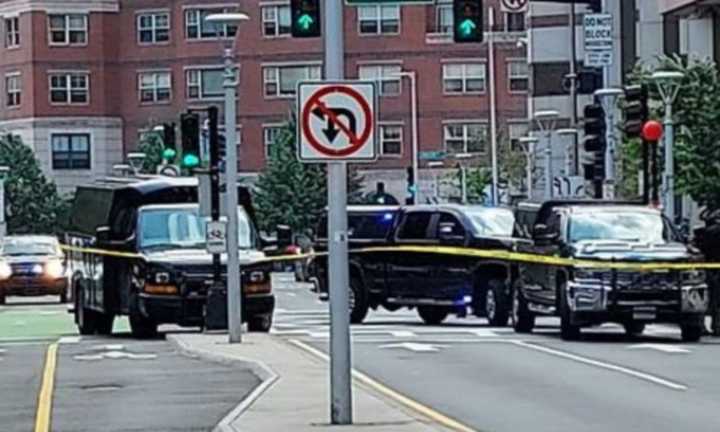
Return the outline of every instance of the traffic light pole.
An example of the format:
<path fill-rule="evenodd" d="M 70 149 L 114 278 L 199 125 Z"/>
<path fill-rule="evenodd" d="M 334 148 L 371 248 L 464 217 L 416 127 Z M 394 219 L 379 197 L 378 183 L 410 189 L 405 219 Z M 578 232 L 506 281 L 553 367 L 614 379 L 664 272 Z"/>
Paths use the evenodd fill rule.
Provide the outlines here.
<path fill-rule="evenodd" d="M 329 162 L 328 167 L 328 213 L 329 266 L 330 322 L 330 359 L 331 407 L 331 423 L 337 425 L 352 425 L 351 351 L 349 321 L 349 272 L 347 235 L 347 166 L 345 162 Z M 342 0 L 325 0 L 324 34 L 326 80 L 342 80 L 344 76 L 344 46 L 343 7 Z"/>

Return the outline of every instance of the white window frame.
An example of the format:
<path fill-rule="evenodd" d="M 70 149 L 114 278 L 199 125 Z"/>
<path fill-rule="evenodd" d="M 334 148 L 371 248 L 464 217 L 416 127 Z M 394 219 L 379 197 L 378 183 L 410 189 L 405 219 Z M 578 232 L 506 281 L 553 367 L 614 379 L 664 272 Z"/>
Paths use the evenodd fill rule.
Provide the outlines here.
<path fill-rule="evenodd" d="M 291 36 L 292 26 L 292 17 L 290 14 L 290 3 L 275 3 L 271 4 L 261 4 L 261 31 L 264 38 L 286 38 Z M 280 9 L 287 9 L 290 20 L 287 27 L 288 31 L 285 33 L 280 33 L 281 23 L 280 15 L 281 17 Z M 274 30 L 273 34 L 266 34 L 266 24 L 271 24 L 274 26 Z M 265 12 L 271 10 L 273 11 L 273 19 L 268 19 Z"/>
<path fill-rule="evenodd" d="M 481 95 L 486 93 L 488 84 L 487 79 L 487 65 L 485 61 L 469 60 L 467 61 L 447 62 L 442 64 L 442 84 L 443 94 L 446 96 L 471 95 Z M 476 66 L 474 65 L 481 66 L 483 71 L 482 78 L 483 86 L 482 90 L 468 90 L 468 81 L 472 79 L 480 79 L 480 76 L 468 76 L 468 66 Z M 462 89 L 459 91 L 448 91 L 445 83 L 449 80 L 461 80 L 462 84 Z M 461 66 L 462 70 L 460 76 L 447 76 L 447 67 Z"/>
<path fill-rule="evenodd" d="M 393 5 L 391 4 L 379 4 L 373 5 L 366 5 L 356 7 L 357 15 L 357 31 L 360 36 L 388 36 L 399 35 L 402 31 L 402 7 L 398 4 Z M 397 19 L 398 23 L 396 32 L 383 32 L 382 29 L 383 17 L 382 13 L 383 9 L 392 9 L 390 8 L 397 10 Z M 376 15 L 374 19 L 377 28 L 377 32 L 362 32 L 362 21 L 372 21 L 369 19 L 362 19 L 361 14 L 361 9 L 364 9 L 376 8 Z"/>
<path fill-rule="evenodd" d="M 281 130 L 286 127 L 287 127 L 287 123 L 266 123 L 262 125 L 262 139 L 264 151 L 265 159 L 269 159 L 270 155 L 270 147 L 275 143 L 269 141 L 269 132 L 272 130 L 277 130 L 277 129 Z"/>
<path fill-rule="evenodd" d="M 312 80 L 321 79 L 322 75 L 322 65 L 318 63 L 288 63 L 284 64 L 262 64 L 262 90 L 265 99 L 290 99 L 296 97 L 296 91 L 291 94 L 285 94 L 281 93 L 281 69 L 288 68 L 305 68 L 306 77 L 301 80 Z M 267 92 L 268 85 L 275 85 L 275 92 L 269 93 Z M 316 68 L 316 73 L 311 73 L 311 68 Z"/>
<path fill-rule="evenodd" d="M 160 45 L 169 44 L 171 39 L 171 34 L 172 22 L 171 24 L 172 15 L 170 10 L 164 9 L 162 10 L 144 10 L 136 12 L 136 21 L 137 43 L 142 46 L 149 45 Z M 141 27 L 142 17 L 150 16 L 151 20 L 151 24 L 149 28 L 145 28 Z M 152 41 L 142 41 L 141 34 L 144 31 L 149 31 L 152 36 Z M 158 17 L 162 15 L 167 16 L 167 26 L 158 26 Z M 167 40 L 159 41 L 158 42 L 157 33 L 163 30 L 167 31 Z"/>
<path fill-rule="evenodd" d="M 15 109 L 20 107 L 22 103 L 22 77 L 20 72 L 11 72 L 4 75 L 5 81 L 5 106 L 9 109 Z M 11 80 L 16 81 L 16 85 L 12 87 L 10 85 Z"/>
<path fill-rule="evenodd" d="M 48 28 L 48 40 L 49 46 L 87 46 L 89 37 L 89 15 L 85 13 L 62 13 L 58 14 L 52 13 L 54 14 L 48 14 L 47 18 Z M 60 16 L 64 17 L 64 24 L 62 29 L 54 29 L 52 26 L 52 18 L 56 16 Z M 83 17 L 83 28 L 70 28 L 71 17 Z M 71 32 L 78 32 L 81 31 L 84 33 L 84 42 L 71 42 L 70 37 Z M 58 31 L 56 32 L 64 31 L 64 40 L 61 42 L 54 42 L 52 36 L 53 31 Z"/>
<path fill-rule="evenodd" d="M 50 104 L 54 106 L 65 106 L 69 105 L 78 106 L 85 106 L 90 104 L 90 73 L 87 71 L 48 71 L 48 99 Z M 86 94 L 86 102 L 72 102 L 72 91 L 84 91 Z M 66 95 L 66 102 L 56 102 L 52 100 L 52 95 L 53 91 L 65 91 Z M 72 87 L 72 76 L 83 76 L 85 79 L 85 86 L 76 88 Z M 65 77 L 66 84 L 64 88 L 56 87 L 52 87 L 52 79 L 56 76 Z"/>
<path fill-rule="evenodd" d="M 233 39 L 237 33 L 238 29 L 238 25 L 222 24 L 222 30 L 220 35 L 214 34 L 211 36 L 203 36 L 203 25 L 207 25 L 202 18 L 203 11 L 214 13 L 227 13 L 236 12 L 236 7 L 220 5 L 195 5 L 189 6 L 183 8 L 184 27 L 184 36 L 186 41 L 194 42 L 199 41 L 206 41 L 224 39 Z M 197 26 L 197 37 L 190 37 L 188 28 L 192 26 Z M 235 28 L 235 32 L 230 36 L 228 30 L 231 26 Z M 191 21 L 190 16 L 195 16 Z"/>
<path fill-rule="evenodd" d="M 381 122 L 377 125 L 379 126 L 380 156 L 388 158 L 398 158 L 402 157 L 403 153 L 404 145 L 404 124 L 401 122 Z M 399 141 L 399 153 L 385 153 L 385 147 L 386 141 L 384 133 L 386 128 L 398 128 L 400 133 L 398 139 L 388 140 L 391 141 Z"/>
<path fill-rule="evenodd" d="M 93 147 L 94 137 L 92 132 L 84 130 L 54 130 L 49 133 L 50 166 L 53 171 L 87 171 L 93 169 L 94 156 Z M 55 168 L 54 163 L 54 154 L 55 152 L 53 144 L 54 137 L 58 136 L 88 136 L 88 168 Z"/>
<path fill-rule="evenodd" d="M 454 23 L 451 22 L 448 30 L 443 32 L 441 24 L 441 11 L 444 9 L 448 9 L 450 12 L 451 21 L 452 21 L 453 13 L 453 6 L 452 2 L 439 1 L 435 6 L 435 34 L 452 35 L 453 33 L 453 29 Z"/>
<path fill-rule="evenodd" d="M 392 76 L 392 73 L 387 73 L 386 68 L 397 68 L 398 73 L 402 72 L 402 66 L 401 62 L 391 62 L 389 63 L 362 63 L 358 64 L 358 77 L 362 80 L 369 80 L 377 82 L 377 91 L 379 96 L 394 97 L 402 95 L 402 76 Z M 384 84 L 397 82 L 397 93 L 384 91 Z M 367 73 L 362 73 L 364 69 Z"/>
<path fill-rule="evenodd" d="M 506 72 L 507 80 L 508 92 L 514 94 L 524 94 L 528 93 L 529 89 L 529 68 L 527 69 L 527 73 L 524 75 L 513 75 L 511 65 L 514 63 L 523 63 L 527 64 L 527 59 L 515 58 L 508 58 L 506 61 L 507 74 Z M 513 79 L 524 79 L 527 83 L 525 90 L 512 90 L 512 83 Z"/>
<path fill-rule="evenodd" d="M 10 49 L 15 49 L 20 47 L 20 39 L 19 20 L 19 16 L 6 16 L 3 21 L 3 29 L 5 34 L 4 43 L 5 48 Z"/>
<path fill-rule="evenodd" d="M 185 76 L 185 82 L 186 98 L 189 100 L 221 100 L 225 97 L 222 89 L 218 94 L 206 95 L 203 86 L 202 73 L 210 71 L 217 71 L 224 72 L 224 67 L 219 65 L 214 65 L 212 66 L 198 66 L 186 68 L 184 72 Z M 198 86 L 198 96 L 191 96 L 190 87 Z M 197 83 L 191 82 L 191 74 L 197 73 L 198 79 Z"/>
<path fill-rule="evenodd" d="M 172 84 L 172 74 L 171 70 L 143 70 L 137 72 L 138 98 L 139 102 L 144 105 L 153 104 L 167 104 L 171 102 L 173 97 Z M 152 78 L 152 86 L 143 86 L 143 76 L 145 76 L 149 74 Z M 160 81 L 160 75 L 167 75 L 168 79 L 168 83 L 167 87 L 161 86 L 159 85 Z M 142 96 L 144 91 L 152 91 L 153 96 L 151 100 L 144 101 Z M 159 94 L 162 89 L 166 89 L 168 94 L 168 99 L 159 100 Z"/>
<path fill-rule="evenodd" d="M 475 155 L 483 155 L 488 153 L 489 128 L 487 122 L 478 120 L 456 120 L 442 123 L 442 131 L 443 147 L 446 153 L 451 154 L 459 154 L 455 152 L 451 152 L 448 148 L 448 140 L 449 136 L 447 128 L 453 126 L 461 126 L 463 129 L 463 151 L 459 153 L 467 153 Z M 483 127 L 487 138 L 482 150 L 472 152 L 468 151 L 469 136 L 470 136 L 468 131 L 470 126 L 475 126 L 475 125 Z"/>

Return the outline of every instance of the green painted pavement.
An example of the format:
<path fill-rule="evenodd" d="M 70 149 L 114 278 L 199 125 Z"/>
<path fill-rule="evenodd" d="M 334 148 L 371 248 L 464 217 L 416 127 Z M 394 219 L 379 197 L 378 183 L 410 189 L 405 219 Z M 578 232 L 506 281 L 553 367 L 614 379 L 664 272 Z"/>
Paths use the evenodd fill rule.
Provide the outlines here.
<path fill-rule="evenodd" d="M 63 336 L 77 335 L 77 329 L 73 319 L 73 315 L 67 312 L 66 305 L 49 305 L 17 306 L 9 305 L 0 308 L 0 341 L 25 340 L 41 339 L 46 340 L 53 340 Z M 114 333 L 121 333 L 130 331 L 127 319 L 123 318 L 115 320 Z"/>

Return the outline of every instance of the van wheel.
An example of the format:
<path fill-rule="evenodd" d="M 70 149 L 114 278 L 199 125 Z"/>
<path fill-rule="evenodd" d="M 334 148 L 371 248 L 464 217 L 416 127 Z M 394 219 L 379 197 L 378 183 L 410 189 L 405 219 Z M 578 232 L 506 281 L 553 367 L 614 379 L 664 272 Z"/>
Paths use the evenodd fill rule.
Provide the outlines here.
<path fill-rule="evenodd" d="M 149 339 L 157 336 L 157 323 L 142 315 L 139 306 L 139 299 L 137 294 L 131 294 L 129 305 L 129 319 L 132 335 L 138 339 Z"/>
<path fill-rule="evenodd" d="M 645 329 L 645 323 L 637 322 L 630 322 L 624 324 L 625 333 L 629 336 L 641 336 Z"/>
<path fill-rule="evenodd" d="M 697 324 L 693 323 L 694 324 L 683 324 L 681 327 L 681 337 L 683 342 L 697 342 L 700 340 L 704 330 L 702 325 Z"/>
<path fill-rule="evenodd" d="M 75 319 L 80 335 L 91 335 L 95 334 L 97 329 L 96 324 L 96 317 L 95 312 L 85 307 L 84 291 L 76 285 L 74 289 L 75 307 L 74 311 Z"/>
<path fill-rule="evenodd" d="M 506 292 L 506 287 L 504 281 L 497 279 L 493 279 L 488 282 L 486 291 L 485 306 L 485 314 L 490 325 L 492 326 L 503 327 L 508 325 L 509 313 L 508 300 Z"/>
<path fill-rule="evenodd" d="M 273 321 L 272 314 L 266 314 L 262 315 L 252 316 L 248 318 L 248 330 L 251 332 L 257 332 L 266 333 L 271 330 Z"/>
<path fill-rule="evenodd" d="M 361 324 L 367 315 L 369 309 L 369 305 L 366 292 L 360 279 L 356 277 L 351 277 L 350 283 L 349 298 L 350 320 L 351 324 Z"/>
<path fill-rule="evenodd" d="M 433 306 L 418 306 L 418 313 L 422 320 L 428 325 L 439 325 L 447 318 L 448 314 L 448 310 L 445 308 Z"/>
<path fill-rule="evenodd" d="M 559 294 L 558 298 L 560 303 L 561 334 L 561 339 L 570 341 L 579 339 L 581 334 L 580 326 L 572 324 L 571 319 L 571 312 L 567 300 L 567 291 L 565 282 L 562 282 L 559 290 Z"/>
<path fill-rule="evenodd" d="M 513 296 L 511 320 L 515 332 L 520 333 L 531 333 L 535 323 L 535 315 L 529 310 L 527 302 L 522 292 L 520 282 L 517 282 L 513 290 Z"/>
<path fill-rule="evenodd" d="M 115 318 L 114 314 L 98 314 L 96 317 L 96 325 L 97 333 L 101 335 L 111 335 L 113 330 L 114 318 Z"/>

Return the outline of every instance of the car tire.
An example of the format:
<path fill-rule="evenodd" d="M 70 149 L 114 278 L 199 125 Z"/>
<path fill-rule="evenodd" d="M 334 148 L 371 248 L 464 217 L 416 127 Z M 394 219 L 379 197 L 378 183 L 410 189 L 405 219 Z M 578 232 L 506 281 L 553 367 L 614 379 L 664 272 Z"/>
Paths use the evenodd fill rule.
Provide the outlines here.
<path fill-rule="evenodd" d="M 74 306 L 75 321 L 80 335 L 93 335 L 97 332 L 96 321 L 96 315 L 95 311 L 89 309 L 84 306 L 85 301 L 84 296 L 85 296 L 84 291 L 77 284 L 74 289 L 75 307 Z"/>
<path fill-rule="evenodd" d="M 149 339 L 157 336 L 157 323 L 144 316 L 140 310 L 139 303 L 139 299 L 136 293 L 130 295 L 129 308 L 129 319 L 131 331 L 134 338 L 141 339 Z"/>
<path fill-rule="evenodd" d="M 563 340 L 570 341 L 578 340 L 580 338 L 581 334 L 580 326 L 573 324 L 571 318 L 571 312 L 567 300 L 567 291 L 565 282 L 562 282 L 558 292 L 559 296 L 558 297 L 560 312 L 560 319 L 561 323 L 560 328 L 561 337 Z"/>
<path fill-rule="evenodd" d="M 438 325 L 442 323 L 447 317 L 449 313 L 447 309 L 441 307 L 433 306 L 418 306 L 417 310 L 420 317 L 426 325 Z"/>
<path fill-rule="evenodd" d="M 270 331 L 272 327 L 273 319 L 272 314 L 265 314 L 263 315 L 258 315 L 249 317 L 247 325 L 250 332 L 255 332 L 266 333 Z"/>
<path fill-rule="evenodd" d="M 5 305 L 6 303 L 6 297 L 4 293 L 0 292 L 0 305 Z"/>
<path fill-rule="evenodd" d="M 681 337 L 683 342 L 697 342 L 700 340 L 703 333 L 703 326 L 699 324 L 694 323 L 692 324 L 687 324 L 681 325 Z"/>
<path fill-rule="evenodd" d="M 363 322 L 369 311 L 369 305 L 367 296 L 362 281 L 357 277 L 352 277 L 350 281 L 349 299 L 350 321 L 353 324 L 359 324 Z"/>
<path fill-rule="evenodd" d="M 509 317 L 509 309 L 507 292 L 505 282 L 499 279 L 493 279 L 488 282 L 485 292 L 485 314 L 490 326 L 499 327 L 504 327 L 508 325 Z"/>
<path fill-rule="evenodd" d="M 115 317 L 114 314 L 96 314 L 96 330 L 99 335 L 111 335 L 112 333 L 114 321 Z"/>
<path fill-rule="evenodd" d="M 629 323 L 625 323 L 624 325 L 625 333 L 629 336 L 641 336 L 645 329 L 645 323 L 635 322 L 631 322 Z"/>
<path fill-rule="evenodd" d="M 531 333 L 535 324 L 535 315 L 530 311 L 526 300 L 521 289 L 522 285 L 518 282 L 513 290 L 512 299 L 512 308 L 511 319 L 514 330 L 518 333 Z"/>

